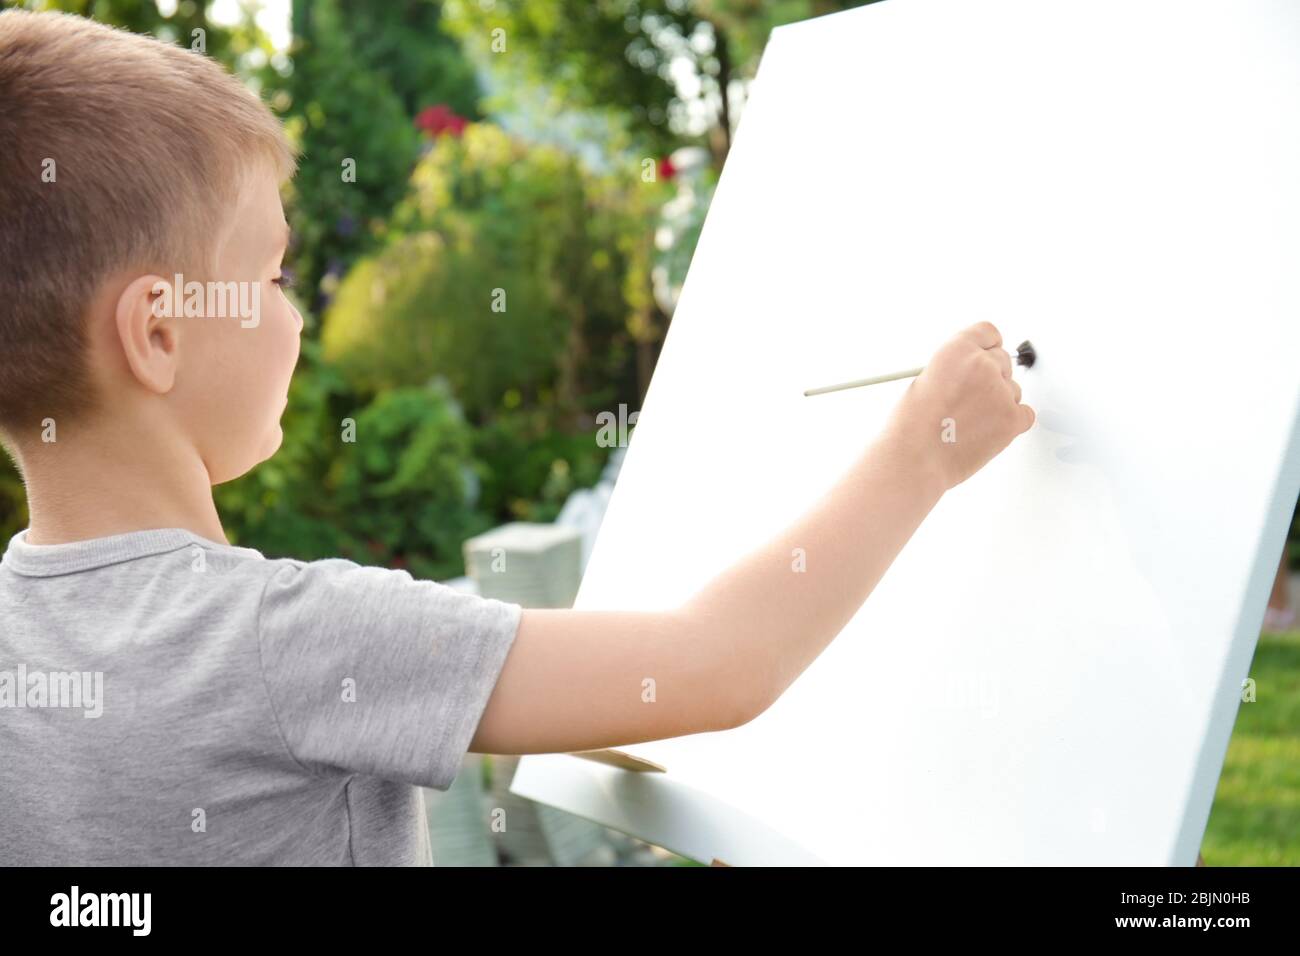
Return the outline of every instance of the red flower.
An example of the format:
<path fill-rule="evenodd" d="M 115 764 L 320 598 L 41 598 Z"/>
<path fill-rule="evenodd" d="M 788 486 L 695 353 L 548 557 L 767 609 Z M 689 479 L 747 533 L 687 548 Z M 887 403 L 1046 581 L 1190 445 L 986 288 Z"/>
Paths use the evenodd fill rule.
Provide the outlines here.
<path fill-rule="evenodd" d="M 672 162 L 670 157 L 666 156 L 659 160 L 658 169 L 658 178 L 666 180 L 672 180 L 678 171 Z"/>
<path fill-rule="evenodd" d="M 445 104 L 426 107 L 415 118 L 414 125 L 429 134 L 430 138 L 435 138 L 444 133 L 449 133 L 457 137 L 462 134 L 467 124 L 467 120 L 456 114 Z"/>

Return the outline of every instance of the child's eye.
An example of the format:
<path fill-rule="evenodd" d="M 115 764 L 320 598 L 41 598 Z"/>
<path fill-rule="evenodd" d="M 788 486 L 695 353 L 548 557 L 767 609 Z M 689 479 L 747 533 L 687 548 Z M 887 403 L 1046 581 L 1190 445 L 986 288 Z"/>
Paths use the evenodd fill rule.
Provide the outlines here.
<path fill-rule="evenodd" d="M 292 271 L 287 269 L 283 269 L 281 275 L 272 280 L 283 288 L 291 288 L 295 285 L 296 277 Z"/>

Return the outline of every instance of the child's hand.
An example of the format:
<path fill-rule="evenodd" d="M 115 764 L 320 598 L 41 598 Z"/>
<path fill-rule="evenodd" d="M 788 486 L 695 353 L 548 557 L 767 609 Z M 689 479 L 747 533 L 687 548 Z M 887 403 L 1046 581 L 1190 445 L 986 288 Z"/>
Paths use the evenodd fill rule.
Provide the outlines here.
<path fill-rule="evenodd" d="M 1016 437 L 1033 426 L 1036 416 L 1031 407 L 1019 403 L 1022 388 L 1012 378 L 1011 356 L 1003 349 L 1001 335 L 993 324 L 983 321 L 960 332 L 941 347 L 902 397 L 886 429 L 890 436 L 908 450 L 926 474 L 934 476 L 942 490 L 950 489 L 973 475 Z"/>

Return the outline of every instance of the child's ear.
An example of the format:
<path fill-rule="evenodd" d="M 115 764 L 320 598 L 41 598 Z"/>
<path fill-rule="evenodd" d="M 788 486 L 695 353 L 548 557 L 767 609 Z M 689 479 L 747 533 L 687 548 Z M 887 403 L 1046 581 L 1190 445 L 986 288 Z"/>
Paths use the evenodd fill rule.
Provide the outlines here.
<path fill-rule="evenodd" d="M 175 319 L 179 305 L 172 297 L 177 291 L 167 281 L 156 275 L 146 275 L 136 279 L 126 286 L 117 302 L 115 319 L 118 335 L 127 363 L 136 379 L 147 389 L 160 395 L 169 392 L 174 384 L 178 361 L 178 325 Z"/>

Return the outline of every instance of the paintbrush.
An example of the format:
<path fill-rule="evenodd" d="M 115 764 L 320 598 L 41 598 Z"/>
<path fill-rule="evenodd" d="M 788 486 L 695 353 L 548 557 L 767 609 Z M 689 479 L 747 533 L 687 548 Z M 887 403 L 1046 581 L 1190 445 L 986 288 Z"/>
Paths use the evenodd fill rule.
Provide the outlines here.
<path fill-rule="evenodd" d="M 805 390 L 804 395 L 811 396 L 918 376 L 924 370 L 924 366 L 919 367 L 847 382 Z M 1035 363 L 1036 354 L 1031 343 L 1027 340 L 1016 349 L 1015 365 L 1030 367 Z"/>

